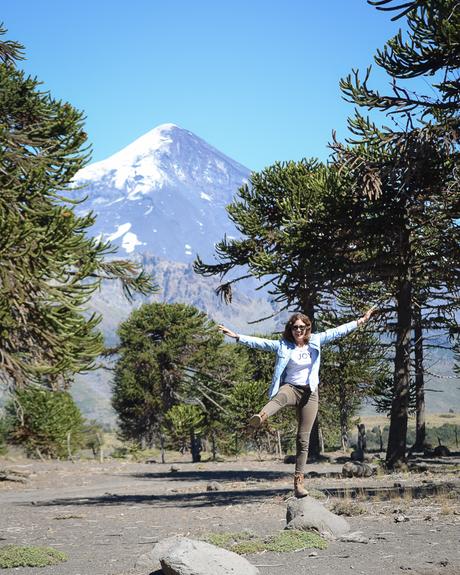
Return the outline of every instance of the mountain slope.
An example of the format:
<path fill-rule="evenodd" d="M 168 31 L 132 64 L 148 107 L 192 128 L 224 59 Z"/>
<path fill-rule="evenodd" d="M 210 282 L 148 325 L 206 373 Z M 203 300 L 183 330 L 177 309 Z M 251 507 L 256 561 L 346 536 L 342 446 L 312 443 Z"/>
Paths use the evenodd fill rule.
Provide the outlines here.
<path fill-rule="evenodd" d="M 229 220 L 225 209 L 240 186 L 248 180 L 250 173 L 248 169 L 229 158 L 192 133 L 173 124 L 164 124 L 152 130 L 109 158 L 86 167 L 76 175 L 75 182 L 78 186 L 84 186 L 84 193 L 89 197 L 80 210 L 92 210 L 98 215 L 93 234 L 110 240 L 120 248 L 120 254 L 130 256 L 148 251 L 171 261 L 192 262 L 198 252 L 203 258 L 209 258 L 213 252 L 215 243 L 225 235 L 235 236 L 235 229 Z"/>

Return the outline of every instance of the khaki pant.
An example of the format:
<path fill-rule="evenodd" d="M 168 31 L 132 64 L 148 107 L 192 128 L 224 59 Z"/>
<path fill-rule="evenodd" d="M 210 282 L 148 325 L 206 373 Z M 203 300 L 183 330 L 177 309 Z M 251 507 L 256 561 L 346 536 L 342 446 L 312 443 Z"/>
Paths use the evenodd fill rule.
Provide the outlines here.
<path fill-rule="evenodd" d="M 295 473 L 304 473 L 305 464 L 307 460 L 310 436 L 311 431 L 318 412 L 318 389 L 313 394 L 309 387 L 303 388 L 284 383 L 273 399 L 268 402 L 262 409 L 269 417 L 285 406 L 296 407 L 298 427 L 296 439 L 296 458 Z"/>

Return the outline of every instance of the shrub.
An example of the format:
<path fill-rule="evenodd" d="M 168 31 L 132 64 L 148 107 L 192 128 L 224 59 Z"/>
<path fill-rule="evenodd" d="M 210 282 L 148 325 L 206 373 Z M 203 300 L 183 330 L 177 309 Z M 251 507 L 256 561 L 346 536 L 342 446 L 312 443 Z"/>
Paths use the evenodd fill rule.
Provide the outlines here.
<path fill-rule="evenodd" d="M 275 534 L 262 539 L 247 531 L 236 533 L 213 533 L 205 536 L 206 541 L 215 545 L 232 551 L 241 555 L 259 553 L 270 551 L 279 553 L 284 552 L 292 552 L 307 548 L 312 548 L 323 549 L 327 548 L 327 543 L 318 533 L 293 530 L 287 530 Z"/>
<path fill-rule="evenodd" d="M 29 456 L 39 454 L 54 458 L 65 457 L 72 453 L 82 445 L 83 418 L 77 406 L 68 392 L 58 391 L 34 387 L 29 387 L 15 392 L 14 396 L 7 406 L 7 410 L 10 430 L 9 437 L 12 442 L 24 446 Z"/>
<path fill-rule="evenodd" d="M 36 547 L 30 546 L 24 547 L 13 545 L 8 545 L 0 548 L 0 568 L 4 569 L 20 567 L 43 567 L 56 564 L 67 560 L 67 556 L 63 553 L 50 547 Z"/>

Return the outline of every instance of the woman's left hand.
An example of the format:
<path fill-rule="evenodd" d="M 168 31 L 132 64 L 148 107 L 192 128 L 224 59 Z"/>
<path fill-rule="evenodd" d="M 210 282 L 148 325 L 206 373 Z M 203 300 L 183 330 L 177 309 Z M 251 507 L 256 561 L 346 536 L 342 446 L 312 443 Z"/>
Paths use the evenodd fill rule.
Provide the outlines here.
<path fill-rule="evenodd" d="M 362 317 L 358 319 L 358 325 L 360 325 L 364 323 L 367 323 L 371 317 L 377 310 L 378 308 L 375 306 L 374 306 L 368 310 L 367 311 Z"/>

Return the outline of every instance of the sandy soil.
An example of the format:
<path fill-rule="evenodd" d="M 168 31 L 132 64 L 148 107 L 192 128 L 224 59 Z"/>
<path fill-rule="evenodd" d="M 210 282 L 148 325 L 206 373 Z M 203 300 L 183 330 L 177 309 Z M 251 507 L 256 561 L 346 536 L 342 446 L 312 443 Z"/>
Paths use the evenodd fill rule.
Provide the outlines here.
<path fill-rule="evenodd" d="M 147 575 L 145 571 L 133 568 L 137 558 L 151 549 L 159 539 L 175 534 L 196 538 L 215 531 L 236 532 L 249 529 L 262 536 L 274 534 L 285 527 L 286 500 L 291 494 L 292 466 L 276 461 L 251 460 L 193 464 L 184 460 L 165 464 L 110 461 L 102 464 L 93 461 L 67 462 L 47 462 L 24 460 L 0 460 L 0 469 L 7 468 L 27 474 L 25 483 L 0 481 L 0 544 L 47 545 L 66 552 L 70 560 L 59 565 L 39 569 L 19 568 L 12 570 L 17 575 L 47 574 L 58 575 Z M 327 575 L 351 572 L 369 575 L 391 575 L 407 571 L 414 575 L 460 575 L 460 477 L 453 473 L 395 474 L 366 479 L 339 479 L 334 475 L 342 469 L 340 464 L 314 464 L 307 468 L 319 476 L 308 480 L 309 487 L 326 494 L 325 504 L 330 508 L 345 491 L 366 490 L 374 497 L 360 501 L 362 514 L 347 518 L 353 531 L 360 531 L 369 543 L 331 542 L 328 549 L 314 553 L 310 550 L 284 554 L 266 553 L 247 557 L 263 574 L 290 575 L 312 574 Z M 219 482 L 219 491 L 207 491 L 208 483 Z M 409 487 L 414 487 L 419 498 L 413 499 Z M 170 470 L 172 463 L 181 468 L 176 473 Z"/>

